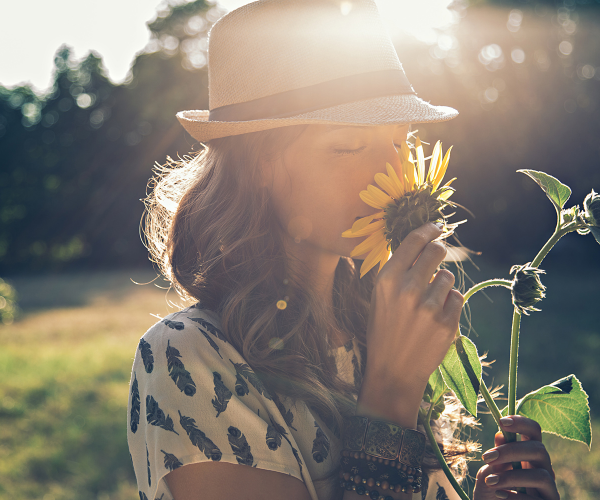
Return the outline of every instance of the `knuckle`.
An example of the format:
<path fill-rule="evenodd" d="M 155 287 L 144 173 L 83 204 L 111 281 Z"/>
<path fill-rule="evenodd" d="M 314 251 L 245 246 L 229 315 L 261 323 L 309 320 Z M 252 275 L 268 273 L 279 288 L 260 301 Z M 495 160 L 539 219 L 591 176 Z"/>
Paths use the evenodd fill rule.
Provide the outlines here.
<path fill-rule="evenodd" d="M 412 231 L 407 237 L 406 240 L 408 240 L 409 244 L 417 246 L 425 246 L 431 240 L 427 236 L 423 231 L 417 229 Z"/>
<path fill-rule="evenodd" d="M 451 286 L 453 286 L 455 282 L 455 277 L 453 273 L 446 269 L 442 269 L 436 273 L 436 279 L 438 279 L 445 284 L 447 284 Z"/>
<path fill-rule="evenodd" d="M 424 251 L 432 255 L 433 256 L 437 257 L 441 260 L 446 256 L 447 252 L 447 248 L 445 244 L 441 242 L 437 241 L 430 241 L 426 246 Z"/>

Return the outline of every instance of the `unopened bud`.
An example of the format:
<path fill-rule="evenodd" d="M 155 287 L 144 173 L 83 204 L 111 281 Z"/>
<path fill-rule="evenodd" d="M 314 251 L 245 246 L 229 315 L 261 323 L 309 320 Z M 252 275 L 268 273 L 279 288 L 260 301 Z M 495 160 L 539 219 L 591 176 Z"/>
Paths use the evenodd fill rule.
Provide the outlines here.
<path fill-rule="evenodd" d="M 512 267 L 510 272 L 515 274 L 511 288 L 513 305 L 517 307 L 522 314 L 528 315 L 530 311 L 541 311 L 534 306 L 544 298 L 546 288 L 541 282 L 539 275 L 545 273 L 545 271 L 532 267 L 528 263 L 521 266 L 516 265 Z"/>
<path fill-rule="evenodd" d="M 583 217 L 588 229 L 593 235 L 598 243 L 600 244 L 600 194 L 596 193 L 593 189 L 586 197 L 583 204 L 585 212 Z"/>

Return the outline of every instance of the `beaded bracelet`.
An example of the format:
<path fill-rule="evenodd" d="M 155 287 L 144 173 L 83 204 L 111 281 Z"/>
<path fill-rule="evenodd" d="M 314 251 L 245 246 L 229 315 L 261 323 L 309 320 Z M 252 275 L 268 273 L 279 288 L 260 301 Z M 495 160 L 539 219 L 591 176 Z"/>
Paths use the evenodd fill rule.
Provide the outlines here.
<path fill-rule="evenodd" d="M 342 488 L 355 490 L 359 495 L 368 494 L 372 499 L 387 500 L 378 490 L 366 490 L 375 486 L 395 492 L 419 492 L 421 488 L 421 464 L 425 448 L 426 438 L 424 434 L 413 429 L 405 429 L 395 424 L 386 421 L 370 420 L 365 417 L 355 416 L 347 419 L 343 437 L 342 468 L 340 475 Z"/>

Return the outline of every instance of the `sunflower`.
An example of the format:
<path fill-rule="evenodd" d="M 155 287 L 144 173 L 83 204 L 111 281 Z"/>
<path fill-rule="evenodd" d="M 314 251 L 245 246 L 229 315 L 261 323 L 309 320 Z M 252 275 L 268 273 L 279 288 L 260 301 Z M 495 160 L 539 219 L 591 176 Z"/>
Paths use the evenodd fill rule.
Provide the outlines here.
<path fill-rule="evenodd" d="M 415 145 L 416 163 L 407 142 L 402 142 L 399 154 L 402 171 L 398 174 L 389 163 L 386 164 L 387 174 L 377 173 L 374 179 L 381 189 L 371 185 L 359 193 L 360 198 L 369 206 L 381 210 L 377 213 L 357 220 L 350 229 L 342 233 L 343 237 L 351 238 L 369 236 L 365 240 L 355 247 L 351 253 L 351 257 L 356 257 L 369 252 L 361 267 L 361 278 L 379 262 L 379 271 L 409 232 L 428 222 L 441 221 L 444 225 L 442 238 L 451 235 L 458 223 L 447 223 L 448 216 L 442 212 L 447 206 L 457 206 L 448 200 L 454 191 L 450 185 L 456 177 L 439 187 L 447 170 L 452 146 L 443 157 L 441 142 L 436 143 L 431 156 L 429 169 L 426 175 L 425 158 L 421 141 L 417 136 Z"/>

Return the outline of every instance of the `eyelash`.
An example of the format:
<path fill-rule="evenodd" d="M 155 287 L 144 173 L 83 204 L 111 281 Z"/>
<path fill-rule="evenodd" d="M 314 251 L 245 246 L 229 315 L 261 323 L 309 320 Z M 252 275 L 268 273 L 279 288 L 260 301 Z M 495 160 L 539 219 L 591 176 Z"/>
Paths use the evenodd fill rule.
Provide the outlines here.
<path fill-rule="evenodd" d="M 353 155 L 357 154 L 361 152 L 366 148 L 362 147 L 355 150 L 335 150 L 336 153 L 342 155 Z M 398 144 L 394 144 L 395 147 L 399 149 L 402 147 Z"/>

